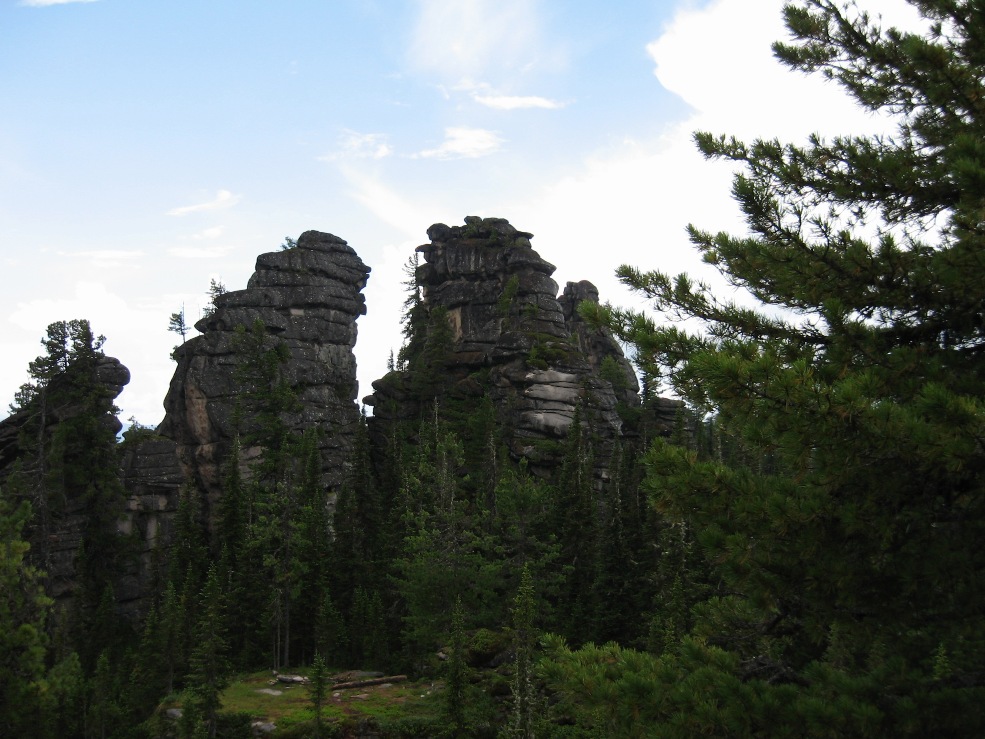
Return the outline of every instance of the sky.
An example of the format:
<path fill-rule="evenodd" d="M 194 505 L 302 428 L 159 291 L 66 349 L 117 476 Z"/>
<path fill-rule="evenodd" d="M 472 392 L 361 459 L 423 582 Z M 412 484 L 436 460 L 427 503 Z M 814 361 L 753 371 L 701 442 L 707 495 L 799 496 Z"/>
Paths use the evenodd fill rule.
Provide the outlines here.
<path fill-rule="evenodd" d="M 311 228 L 344 237 L 372 269 L 356 350 L 361 398 L 400 344 L 403 266 L 434 223 L 461 225 L 465 216 L 502 217 L 534 235 L 533 248 L 557 267 L 556 282 L 590 279 L 605 301 L 624 306 L 642 305 L 613 276 L 619 264 L 703 277 L 721 291 L 730 289 L 696 255 L 685 234 L 686 225 L 741 233 L 744 227 L 729 194 L 733 167 L 701 158 L 690 139 L 694 130 L 802 143 L 812 131 L 827 135 L 888 131 L 888 123 L 856 108 L 835 85 L 788 70 L 772 58 L 769 44 L 786 37 L 777 0 L 350 0 L 0 0 L 0 386 L 0 418 L 22 382 L 50 322 L 84 317 L 107 339 L 103 350 L 129 367 L 133 379 L 117 401 L 121 418 L 156 426 L 174 366 L 168 355 L 180 338 L 167 330 L 169 316 L 183 307 L 190 324 L 199 317 L 212 278 L 232 290 L 244 288 L 259 255 Z M 873 0 L 863 5 L 894 23 L 911 19 L 903 0 Z"/>

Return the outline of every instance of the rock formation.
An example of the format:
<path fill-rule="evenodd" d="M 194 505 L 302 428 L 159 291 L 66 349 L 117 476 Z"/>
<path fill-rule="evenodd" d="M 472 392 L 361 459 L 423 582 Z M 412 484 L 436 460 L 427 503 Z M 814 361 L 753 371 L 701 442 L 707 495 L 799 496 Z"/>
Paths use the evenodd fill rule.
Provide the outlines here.
<path fill-rule="evenodd" d="M 195 325 L 203 334 L 188 341 L 175 350 L 177 367 L 164 403 L 167 416 L 157 431 L 177 443 L 177 452 L 186 481 L 204 491 L 210 504 L 214 504 L 221 493 L 222 466 L 237 432 L 237 413 L 241 414 L 241 424 L 250 425 L 249 409 L 243 407 L 243 330 L 250 331 L 259 321 L 267 337 L 286 352 L 281 372 L 299 399 L 298 410 L 287 414 L 287 425 L 296 430 L 319 428 L 323 483 L 330 488 L 338 487 L 343 477 L 345 460 L 360 416 L 356 402 L 356 366 L 352 349 L 356 340 L 356 318 L 366 312 L 362 291 L 370 270 L 343 240 L 330 234 L 310 230 L 301 235 L 293 248 L 260 255 L 246 289 L 228 292 L 216 298 L 214 310 Z M 244 457 L 256 456 L 261 450 L 245 449 Z"/>
<path fill-rule="evenodd" d="M 71 421 L 82 414 L 93 414 L 107 428 L 105 458 L 116 459 L 112 440 L 123 427 L 114 413 L 114 401 L 130 381 L 130 371 L 115 357 L 99 356 L 93 369 L 93 378 L 102 389 L 95 397 L 95 406 L 91 404 L 92 395 L 81 400 L 73 391 L 61 392 L 67 388 L 63 377 L 55 376 L 44 390 L 44 403 L 37 397 L 0 423 L 0 480 L 6 483 L 14 461 L 20 458 L 24 475 L 21 494 L 28 496 L 38 515 L 42 503 L 36 497 L 39 491 L 45 491 L 45 516 L 37 516 L 27 532 L 32 559 L 47 572 L 48 594 L 62 602 L 71 599 L 77 589 L 76 561 L 89 513 L 86 486 L 70 479 L 50 479 L 38 454 L 51 454 L 52 439 L 60 424 Z M 135 509 L 130 515 L 130 524 L 139 525 Z M 31 428 L 30 438 L 24 438 L 26 428 Z M 71 463 L 62 457 L 55 462 Z M 121 505 L 121 520 L 126 517 Z"/>
<path fill-rule="evenodd" d="M 172 539 L 172 523 L 178 508 L 179 492 L 183 479 L 182 470 L 178 462 L 175 443 L 156 434 L 149 434 L 144 438 L 137 438 L 130 443 L 121 460 L 121 478 L 126 495 L 125 508 L 118 522 L 119 533 L 132 538 L 138 548 L 137 556 L 123 572 L 115 588 L 117 599 L 128 613 L 141 612 L 144 608 L 144 601 L 151 592 L 155 579 L 166 574 L 161 570 L 166 562 L 166 550 Z"/>
<path fill-rule="evenodd" d="M 590 326 L 575 311 L 581 300 L 599 300 L 596 288 L 589 282 L 570 283 L 559 299 L 557 283 L 550 277 L 556 268 L 541 258 L 531 245 L 531 234 L 516 229 L 504 219 L 467 217 L 464 226 L 432 225 L 427 232 L 430 242 L 417 248 L 424 260 L 416 272 L 422 306 L 432 323 L 426 327 L 427 337 L 410 339 L 423 347 L 420 356 L 409 356 L 407 365 L 373 383 L 374 393 L 363 400 L 375 410 L 369 426 L 376 447 L 381 447 L 394 424 L 415 418 L 432 398 L 455 398 L 473 402 L 487 393 L 497 410 L 498 421 L 508 429 L 510 453 L 516 458 L 526 458 L 534 471 L 547 476 L 558 462 L 558 448 L 537 442 L 564 440 L 578 412 L 601 444 L 597 473 L 603 476 L 611 443 L 623 433 L 623 421 L 616 409 L 619 404 L 639 405 L 638 384 L 631 366 L 608 331 Z M 449 331 L 446 350 L 438 362 L 421 360 L 443 331 Z M 421 393 L 420 375 L 440 375 L 434 394 Z"/>
<path fill-rule="evenodd" d="M 412 314 L 410 340 L 393 372 L 375 382 L 366 403 L 375 409 L 370 422 L 370 452 L 379 459 L 396 433 L 407 434 L 435 402 L 473 414 L 479 403 L 490 404 L 510 455 L 544 478 L 556 473 L 567 437 L 577 417 L 595 441 L 595 480 L 603 482 L 615 441 L 638 433 L 631 420 L 640 403 L 636 373 L 609 332 L 586 323 L 577 312 L 578 303 L 599 300 L 591 282 L 568 283 L 560 297 L 551 266 L 531 247 L 531 234 L 516 229 L 503 219 L 467 217 L 464 226 L 431 225 L 428 242 L 416 250 L 423 258 L 416 271 L 418 303 Z M 342 485 L 360 418 L 356 400 L 356 319 L 366 311 L 362 293 L 370 270 L 342 238 L 308 230 L 292 248 L 260 255 L 246 288 L 217 296 L 212 312 L 195 325 L 202 333 L 174 350 L 177 367 L 164 403 L 167 416 L 155 433 L 145 429 L 121 446 L 120 477 L 127 494 L 117 521 L 118 533 L 137 543 L 139 554 L 119 576 L 114 590 L 125 611 L 139 612 L 166 554 L 182 484 L 200 492 L 206 513 L 213 516 L 222 490 L 223 467 L 237 433 L 246 432 L 253 421 L 244 374 L 250 335 L 280 352 L 278 371 L 299 401 L 281 416 L 292 430 L 319 429 L 322 483 L 331 491 Z M 81 532 L 79 501 L 68 501 L 56 531 L 46 533 L 46 549 L 54 596 L 70 596 Z M 106 418 L 117 434 L 120 428 L 110 406 L 129 379 L 129 371 L 115 359 L 103 357 L 95 372 L 106 388 Z M 28 417 L 26 410 L 0 422 L 0 477 L 18 455 L 18 434 Z M 673 422 L 676 402 L 656 403 L 656 423 L 646 432 L 666 433 Z M 48 409 L 56 422 L 74 412 L 68 407 Z M 261 448 L 244 448 L 243 459 L 257 458 Z"/>

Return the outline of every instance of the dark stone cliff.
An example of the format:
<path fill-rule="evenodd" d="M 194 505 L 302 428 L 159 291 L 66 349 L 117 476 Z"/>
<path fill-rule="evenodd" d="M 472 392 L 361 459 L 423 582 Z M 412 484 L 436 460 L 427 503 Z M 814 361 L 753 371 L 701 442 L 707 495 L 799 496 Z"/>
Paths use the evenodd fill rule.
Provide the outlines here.
<path fill-rule="evenodd" d="M 612 335 L 583 321 L 576 308 L 583 301 L 598 301 L 598 292 L 590 282 L 568 283 L 560 295 L 551 266 L 531 246 L 531 234 L 516 229 L 504 219 L 468 217 L 464 226 L 433 225 L 427 232 L 430 241 L 416 249 L 423 259 L 416 270 L 418 301 L 412 317 L 411 336 L 396 369 L 377 381 L 365 402 L 375 410 L 369 421 L 371 455 L 378 457 L 397 433 L 405 435 L 435 403 L 472 413 L 479 403 L 491 404 L 501 438 L 513 460 L 525 460 L 533 473 L 550 478 L 558 471 L 563 445 L 577 419 L 596 441 L 595 477 L 601 485 L 616 441 L 635 438 L 640 399 L 636 374 Z M 175 349 L 176 369 L 164 403 L 166 417 L 156 432 L 139 435 L 121 447 L 119 475 L 125 491 L 116 531 L 136 544 L 136 555 L 120 574 L 114 589 L 125 611 L 140 612 L 167 554 L 182 485 L 200 495 L 206 517 L 213 518 L 222 490 L 223 467 L 235 438 L 253 423 L 244 396 L 244 335 L 259 325 L 264 340 L 281 347 L 280 372 L 300 402 L 282 418 L 292 430 L 319 429 L 322 485 L 336 492 L 345 478 L 361 415 L 356 400 L 356 319 L 367 311 L 362 293 L 370 271 L 344 239 L 309 230 L 289 249 L 260 255 L 246 288 L 217 296 L 213 312 L 195 325 L 201 334 Z M 71 500 L 46 544 L 52 595 L 70 598 L 81 529 Z M 107 387 L 107 422 L 120 423 L 110 413 L 112 402 L 129 380 L 129 372 L 115 359 L 105 357 L 96 372 Z M 0 478 L 18 455 L 18 435 L 25 418 L 16 414 L 0 423 Z M 650 433 L 669 432 L 678 403 L 658 400 Z M 244 448 L 244 463 L 263 453 L 259 448 Z"/>
<path fill-rule="evenodd" d="M 598 301 L 598 292 L 590 282 L 569 283 L 559 298 L 557 284 L 551 277 L 555 269 L 532 248 L 530 233 L 519 231 L 504 219 L 467 217 L 464 226 L 433 225 L 427 232 L 431 242 L 417 248 L 423 259 L 416 272 L 422 315 L 415 340 L 421 351 L 408 357 L 406 365 L 373 383 L 374 392 L 363 401 L 375 409 L 369 425 L 374 448 L 381 449 L 397 424 L 420 416 L 423 404 L 438 402 L 468 404 L 488 395 L 496 409 L 497 420 L 506 430 L 510 454 L 516 459 L 526 459 L 534 473 L 549 477 L 559 462 L 559 445 L 540 442 L 558 442 L 566 438 L 577 414 L 598 440 L 597 475 L 604 476 L 613 442 L 627 431 L 618 410 L 639 406 L 639 387 L 632 367 L 608 330 L 591 327 L 577 314 L 577 304 L 584 300 Z M 439 358 L 432 349 L 442 341 L 444 345 Z"/>
<path fill-rule="evenodd" d="M 180 346 L 175 353 L 177 367 L 164 403 L 167 416 L 157 431 L 174 442 L 186 482 L 197 487 L 213 505 L 221 494 L 222 466 L 237 432 L 237 412 L 241 420 L 241 429 L 250 427 L 249 409 L 242 406 L 242 376 L 237 372 L 244 362 L 241 327 L 249 329 L 261 321 L 267 334 L 287 350 L 282 372 L 300 402 L 298 410 L 288 414 L 287 425 L 296 430 L 319 428 L 323 483 L 333 490 L 341 483 L 359 414 L 356 398 L 356 362 L 352 351 L 357 337 L 356 318 L 366 312 L 362 291 L 370 270 L 344 240 L 330 234 L 310 230 L 301 235 L 294 248 L 260 255 L 246 289 L 226 293 L 216 298 L 214 311 L 195 325 L 203 333 Z M 244 449 L 244 458 L 256 457 L 259 449 Z"/>

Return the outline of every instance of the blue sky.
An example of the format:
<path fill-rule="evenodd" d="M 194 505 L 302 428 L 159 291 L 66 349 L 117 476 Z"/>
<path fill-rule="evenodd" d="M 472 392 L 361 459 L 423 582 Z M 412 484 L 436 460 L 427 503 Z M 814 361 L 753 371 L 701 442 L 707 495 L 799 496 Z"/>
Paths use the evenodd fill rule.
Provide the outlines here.
<path fill-rule="evenodd" d="M 134 379 L 118 401 L 122 417 L 156 425 L 173 366 L 167 355 L 178 337 L 166 331 L 169 314 L 184 305 L 190 320 L 198 316 L 213 277 L 232 289 L 244 288 L 257 255 L 310 228 L 344 237 L 373 269 L 357 349 L 361 396 L 383 372 L 390 349 L 398 349 L 401 267 L 433 222 L 461 223 L 465 215 L 500 216 L 535 234 L 534 247 L 557 267 L 556 281 L 591 279 L 607 300 L 624 305 L 634 301 L 612 276 L 621 262 L 668 271 L 702 271 L 683 233 L 689 221 L 705 229 L 742 229 L 729 198 L 730 169 L 700 159 L 689 140 L 694 129 L 799 141 L 815 130 L 830 134 L 878 130 L 884 123 L 863 115 L 831 86 L 788 72 L 770 58 L 769 42 L 783 37 L 779 0 L 622 0 L 612 3 L 565 0 L 0 0 L 0 265 L 6 278 L 0 302 L 0 401 L 10 402 L 50 321 L 86 317 L 108 339 L 104 350 L 130 367 Z M 893 18 L 902 0 L 867 2 Z"/>

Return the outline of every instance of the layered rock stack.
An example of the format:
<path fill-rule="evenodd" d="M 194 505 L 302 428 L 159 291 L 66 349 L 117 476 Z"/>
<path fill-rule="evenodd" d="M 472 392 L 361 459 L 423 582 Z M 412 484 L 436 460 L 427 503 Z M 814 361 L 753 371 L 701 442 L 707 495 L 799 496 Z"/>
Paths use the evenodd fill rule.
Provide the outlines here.
<path fill-rule="evenodd" d="M 185 480 L 205 492 L 211 505 L 221 496 L 222 467 L 238 429 L 251 423 L 242 398 L 243 333 L 260 324 L 266 336 L 285 353 L 281 371 L 299 401 L 297 410 L 284 414 L 288 426 L 296 430 L 319 428 L 323 484 L 334 490 L 344 477 L 344 467 L 360 416 L 356 398 L 356 364 L 352 350 L 357 337 L 356 319 L 366 311 L 362 292 L 370 270 L 344 240 L 331 234 L 309 231 L 301 235 L 293 248 L 260 255 L 247 288 L 217 296 L 214 311 L 195 325 L 202 333 L 176 349 L 177 368 L 165 401 L 166 416 L 158 432 L 175 441 Z M 259 454 L 260 449 L 244 449 L 245 458 Z"/>
<path fill-rule="evenodd" d="M 581 300 L 598 300 L 598 292 L 589 282 L 571 283 L 559 300 L 557 283 L 551 277 L 555 269 L 531 247 L 531 234 L 516 229 L 504 219 L 467 217 L 464 226 L 432 225 L 427 232 L 430 242 L 417 248 L 424 260 L 415 273 L 424 306 L 430 315 L 445 315 L 451 334 L 450 348 L 441 363 L 440 397 L 469 401 L 488 393 L 496 408 L 499 422 L 508 430 L 511 455 L 527 459 L 533 472 L 549 476 L 558 464 L 558 447 L 538 442 L 565 440 L 575 418 L 579 414 L 600 441 L 598 472 L 603 477 L 611 442 L 624 432 L 616 403 L 639 404 L 636 375 L 611 335 L 584 322 L 574 309 Z M 376 446 L 380 447 L 394 423 L 415 418 L 429 398 L 414 394 L 414 373 L 423 371 L 412 362 L 372 384 L 375 392 L 363 401 L 375 409 L 369 427 Z M 603 378 L 602 366 L 607 360 L 619 381 Z"/>

